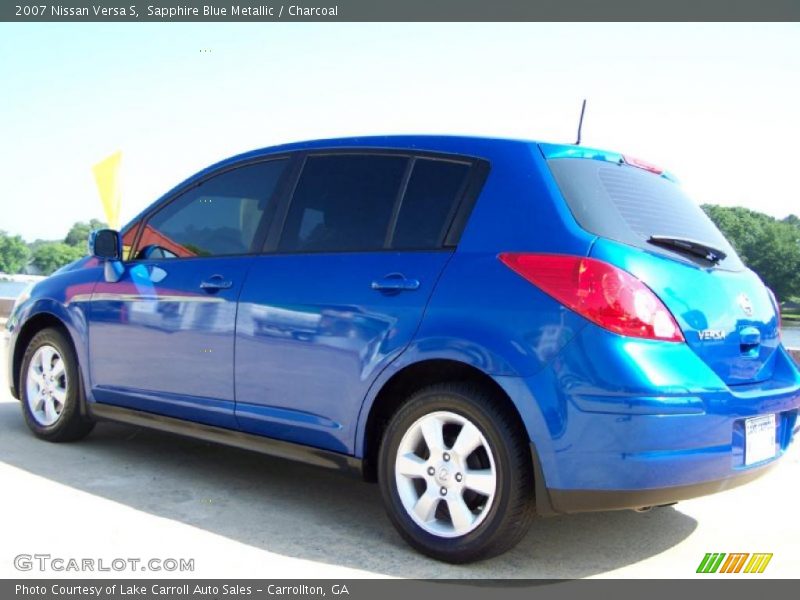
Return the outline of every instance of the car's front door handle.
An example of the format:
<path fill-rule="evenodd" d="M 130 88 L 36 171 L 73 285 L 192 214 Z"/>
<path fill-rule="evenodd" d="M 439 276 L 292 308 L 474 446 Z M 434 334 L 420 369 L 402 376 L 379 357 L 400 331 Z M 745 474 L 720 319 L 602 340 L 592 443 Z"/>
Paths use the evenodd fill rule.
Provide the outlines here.
<path fill-rule="evenodd" d="M 374 290 L 396 292 L 417 290 L 420 286 L 420 282 L 416 279 L 407 279 L 404 275 L 397 273 L 393 273 L 380 279 L 374 280 L 371 284 L 371 288 Z"/>
<path fill-rule="evenodd" d="M 213 275 L 213 276 L 201 282 L 200 287 L 202 289 L 211 292 L 231 288 L 233 284 L 232 281 L 227 280 L 221 275 Z"/>

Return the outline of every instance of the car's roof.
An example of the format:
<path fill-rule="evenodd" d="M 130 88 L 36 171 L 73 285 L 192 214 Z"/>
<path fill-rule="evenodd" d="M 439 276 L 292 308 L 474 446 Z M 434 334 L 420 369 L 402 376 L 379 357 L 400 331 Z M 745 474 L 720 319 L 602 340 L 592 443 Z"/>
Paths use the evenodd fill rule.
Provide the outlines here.
<path fill-rule="evenodd" d="M 403 134 L 401 135 L 382 135 L 356 136 L 293 142 L 257 149 L 230 157 L 210 166 L 197 175 L 201 176 L 206 172 L 234 163 L 271 155 L 291 152 L 314 151 L 330 149 L 383 149 L 440 152 L 473 156 L 479 156 L 522 145 L 529 146 L 539 146 L 546 158 L 566 157 L 599 159 L 611 162 L 620 162 L 622 154 L 573 144 L 552 143 L 526 139 L 461 135 Z"/>
<path fill-rule="evenodd" d="M 444 152 L 459 154 L 473 154 L 492 148 L 536 144 L 536 141 L 519 139 L 458 135 L 405 135 L 377 135 L 344 137 L 293 142 L 263 148 L 251 151 L 228 158 L 212 166 L 218 167 L 230 162 L 234 162 L 280 153 L 331 149 L 366 148 Z"/>
<path fill-rule="evenodd" d="M 422 134 L 389 134 L 383 135 L 350 136 L 344 137 L 318 139 L 288 143 L 263 149 L 271 151 L 279 150 L 292 151 L 307 149 L 316 149 L 328 147 L 384 147 L 416 149 L 420 148 L 447 147 L 477 144 L 481 145 L 490 144 L 524 144 L 539 143 L 533 140 L 486 136 Z"/>

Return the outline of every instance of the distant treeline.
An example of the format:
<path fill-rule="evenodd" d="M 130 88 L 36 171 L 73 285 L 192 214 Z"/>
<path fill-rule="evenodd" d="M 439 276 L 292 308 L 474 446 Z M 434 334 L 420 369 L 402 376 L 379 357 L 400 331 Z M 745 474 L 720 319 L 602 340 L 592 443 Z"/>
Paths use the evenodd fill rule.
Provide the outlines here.
<path fill-rule="evenodd" d="M 726 207 L 708 204 L 701 206 L 733 245 L 744 262 L 761 277 L 781 301 L 787 301 L 793 298 L 800 298 L 800 218 L 792 214 L 780 220 L 759 212 L 739 207 Z"/>
<path fill-rule="evenodd" d="M 85 255 L 88 249 L 87 242 L 90 230 L 106 227 L 104 223 L 93 218 L 90 222 L 76 222 L 62 240 L 37 240 L 33 242 L 27 243 L 18 235 L 8 235 L 5 231 L 0 231 L 0 272 L 12 274 L 24 273 L 48 275 L 59 268 Z"/>

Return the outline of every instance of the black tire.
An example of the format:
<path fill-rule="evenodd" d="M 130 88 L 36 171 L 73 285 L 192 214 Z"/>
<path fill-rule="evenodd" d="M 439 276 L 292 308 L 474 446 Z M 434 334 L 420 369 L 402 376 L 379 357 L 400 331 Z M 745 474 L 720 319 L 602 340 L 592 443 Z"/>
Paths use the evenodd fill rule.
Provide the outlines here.
<path fill-rule="evenodd" d="M 529 442 L 516 416 L 508 413 L 492 394 L 481 386 L 468 383 L 448 383 L 428 387 L 414 394 L 393 416 L 384 433 L 378 460 L 378 477 L 383 500 L 390 519 L 403 538 L 417 550 L 433 558 L 452 563 L 466 563 L 498 555 L 510 549 L 524 537 L 535 514 L 534 495 L 534 478 Z M 422 417 L 438 411 L 446 411 L 468 419 L 483 435 L 493 454 L 496 474 L 496 484 L 493 500 L 480 524 L 473 530 L 458 537 L 443 537 L 425 530 L 409 514 L 403 504 L 395 477 L 395 461 L 403 436 Z M 432 482 L 424 481 L 424 485 L 440 485 L 432 478 Z"/>
<path fill-rule="evenodd" d="M 90 433 L 94 426 L 94 421 L 82 413 L 83 392 L 76 355 L 69 339 L 59 329 L 49 328 L 37 333 L 28 344 L 23 357 L 20 374 L 20 397 L 25 421 L 32 432 L 39 438 L 53 442 L 66 442 L 80 440 Z M 60 413 L 54 423 L 47 425 L 41 423 L 33 413 L 28 396 L 27 375 L 33 358 L 38 349 L 49 346 L 56 350 L 64 365 L 66 398 Z"/>

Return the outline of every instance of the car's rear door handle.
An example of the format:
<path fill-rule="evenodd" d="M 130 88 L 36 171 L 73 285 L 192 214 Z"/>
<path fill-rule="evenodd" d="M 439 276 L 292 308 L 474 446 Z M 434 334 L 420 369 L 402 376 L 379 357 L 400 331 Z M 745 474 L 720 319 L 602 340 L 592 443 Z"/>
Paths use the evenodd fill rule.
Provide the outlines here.
<path fill-rule="evenodd" d="M 412 291 L 417 289 L 421 286 L 419 280 L 406 278 L 403 274 L 397 273 L 392 273 L 382 278 L 375 280 L 370 284 L 373 290 L 394 292 L 407 291 Z"/>
<path fill-rule="evenodd" d="M 223 289 L 227 289 L 231 288 L 233 284 L 231 280 L 227 280 L 221 275 L 214 275 L 200 283 L 200 288 L 209 292 L 216 291 Z"/>

